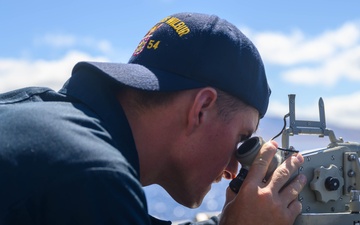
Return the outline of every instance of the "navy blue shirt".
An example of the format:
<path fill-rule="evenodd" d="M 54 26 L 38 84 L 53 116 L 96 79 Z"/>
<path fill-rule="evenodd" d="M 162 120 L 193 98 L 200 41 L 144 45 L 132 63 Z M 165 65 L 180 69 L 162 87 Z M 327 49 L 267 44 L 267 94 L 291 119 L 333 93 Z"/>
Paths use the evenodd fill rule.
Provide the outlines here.
<path fill-rule="evenodd" d="M 0 95 L 0 224 L 49 224 L 53 225 L 60 224 L 127 224 L 131 225 L 155 223 L 159 224 L 168 222 L 157 220 L 148 215 L 145 195 L 139 180 L 139 166 L 138 157 L 130 127 L 116 96 L 118 84 L 100 75 L 81 71 L 74 74 L 59 92 L 46 88 L 26 88 L 5 93 Z"/>

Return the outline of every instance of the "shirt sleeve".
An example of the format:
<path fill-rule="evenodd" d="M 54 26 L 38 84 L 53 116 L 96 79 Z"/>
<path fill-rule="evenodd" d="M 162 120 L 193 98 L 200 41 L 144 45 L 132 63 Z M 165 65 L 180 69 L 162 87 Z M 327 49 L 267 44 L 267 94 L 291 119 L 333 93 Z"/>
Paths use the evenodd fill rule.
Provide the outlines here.
<path fill-rule="evenodd" d="M 57 225 L 64 224 L 70 225 L 74 224 L 100 225 L 111 224 L 134 225 L 140 225 L 150 224 L 145 197 L 142 188 L 135 179 L 128 175 L 121 172 L 101 169 L 89 169 L 91 170 L 81 172 L 60 180 L 52 185 L 45 193 L 41 201 L 42 206 L 38 207 L 44 212 L 39 212 L 46 216 L 43 220 L 47 224 Z"/>
<path fill-rule="evenodd" d="M 100 169 L 92 169 L 89 171 L 85 171 L 78 175 L 73 176 L 52 187 L 46 195 L 45 205 L 46 205 L 47 224 L 86 224 L 90 225 L 94 224 L 124 224 L 122 225 L 150 224 L 149 218 L 147 213 L 147 209 L 145 197 L 141 187 L 135 179 L 128 175 L 117 171 L 111 171 Z"/>

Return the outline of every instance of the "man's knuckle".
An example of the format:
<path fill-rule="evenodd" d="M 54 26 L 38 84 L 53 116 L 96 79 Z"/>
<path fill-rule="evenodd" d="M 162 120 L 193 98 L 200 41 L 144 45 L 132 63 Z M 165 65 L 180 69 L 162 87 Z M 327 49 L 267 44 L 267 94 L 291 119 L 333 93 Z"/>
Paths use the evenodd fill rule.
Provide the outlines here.
<path fill-rule="evenodd" d="M 281 178 L 282 177 L 290 177 L 290 176 L 292 173 L 286 168 L 279 168 L 278 172 Z"/>
<path fill-rule="evenodd" d="M 265 158 L 260 157 L 258 158 L 256 158 L 258 159 L 254 161 L 253 164 L 254 165 L 263 167 L 267 167 L 268 166 L 268 162 L 265 160 L 263 159 Z"/>

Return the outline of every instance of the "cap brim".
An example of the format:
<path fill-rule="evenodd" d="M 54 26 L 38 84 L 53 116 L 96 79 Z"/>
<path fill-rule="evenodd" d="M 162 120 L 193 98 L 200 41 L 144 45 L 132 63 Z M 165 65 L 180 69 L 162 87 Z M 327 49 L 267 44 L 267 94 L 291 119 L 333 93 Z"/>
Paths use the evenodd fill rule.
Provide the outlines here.
<path fill-rule="evenodd" d="M 74 67 L 72 73 L 73 74 L 80 70 L 87 70 L 93 72 L 99 73 L 112 79 L 120 84 L 143 90 L 154 91 L 176 91 L 189 89 L 198 88 L 206 86 L 206 85 L 190 79 L 171 73 L 153 68 L 147 68 L 141 65 L 137 64 L 116 63 L 98 62 L 78 62 Z"/>

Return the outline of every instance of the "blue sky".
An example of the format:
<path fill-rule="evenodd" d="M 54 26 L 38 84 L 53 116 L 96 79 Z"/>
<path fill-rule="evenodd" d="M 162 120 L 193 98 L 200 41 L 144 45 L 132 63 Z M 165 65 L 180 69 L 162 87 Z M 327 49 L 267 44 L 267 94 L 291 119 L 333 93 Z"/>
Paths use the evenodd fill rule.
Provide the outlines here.
<path fill-rule="evenodd" d="M 317 100 L 322 96 L 325 102 L 327 120 L 329 124 L 352 128 L 360 128 L 360 16 L 359 12 L 360 4 L 359 0 L 337 1 L 326 0 L 311 1 L 307 0 L 299 1 L 266 1 L 254 0 L 250 1 L 232 0 L 177 0 L 85 1 L 32 1 L 2 0 L 0 10 L 0 27 L 1 31 L 0 54 L 0 93 L 25 86 L 48 86 L 57 90 L 70 75 L 71 69 L 76 62 L 84 60 L 94 60 L 118 62 L 126 62 L 142 37 L 152 26 L 165 16 L 179 12 L 198 12 L 215 14 L 237 25 L 257 46 L 263 58 L 272 92 L 271 102 L 267 116 L 282 116 L 288 112 L 288 94 L 296 93 L 297 115 L 299 119 L 318 119 Z"/>

